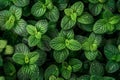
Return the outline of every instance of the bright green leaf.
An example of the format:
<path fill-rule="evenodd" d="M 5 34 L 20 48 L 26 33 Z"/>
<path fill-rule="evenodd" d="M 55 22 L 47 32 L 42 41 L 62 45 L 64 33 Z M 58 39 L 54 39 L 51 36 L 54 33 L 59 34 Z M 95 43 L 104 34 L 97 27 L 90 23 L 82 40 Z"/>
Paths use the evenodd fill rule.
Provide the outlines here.
<path fill-rule="evenodd" d="M 71 50 L 76 51 L 81 49 L 81 44 L 76 40 L 72 39 L 70 40 L 66 40 L 65 43 L 67 48 Z"/>
<path fill-rule="evenodd" d="M 56 50 L 60 50 L 65 49 L 66 45 L 65 44 L 65 38 L 63 37 L 56 37 L 50 41 L 50 44 L 51 48 L 55 49 Z"/>

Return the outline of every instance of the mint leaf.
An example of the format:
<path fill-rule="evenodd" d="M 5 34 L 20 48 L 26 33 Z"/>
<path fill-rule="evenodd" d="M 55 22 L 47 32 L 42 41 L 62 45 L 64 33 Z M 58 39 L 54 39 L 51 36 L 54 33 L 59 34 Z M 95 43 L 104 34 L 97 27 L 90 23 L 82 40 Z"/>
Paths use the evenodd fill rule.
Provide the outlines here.
<path fill-rule="evenodd" d="M 63 37 L 56 37 L 50 41 L 50 44 L 51 48 L 55 49 L 56 50 L 60 50 L 65 49 L 66 45 L 65 44 L 65 38 Z"/>

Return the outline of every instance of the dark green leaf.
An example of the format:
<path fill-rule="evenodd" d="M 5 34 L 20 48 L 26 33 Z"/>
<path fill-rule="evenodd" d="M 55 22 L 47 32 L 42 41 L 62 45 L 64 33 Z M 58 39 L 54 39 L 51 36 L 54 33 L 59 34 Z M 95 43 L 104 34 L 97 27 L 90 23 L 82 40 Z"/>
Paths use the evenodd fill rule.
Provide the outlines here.
<path fill-rule="evenodd" d="M 18 20 L 21 18 L 22 14 L 22 8 L 17 7 L 13 5 L 13 6 L 10 7 L 10 11 L 11 11 L 13 15 L 14 13 L 14 15 L 17 21 Z"/>
<path fill-rule="evenodd" d="M 63 78 L 68 79 L 71 77 L 72 69 L 73 68 L 69 65 L 66 65 L 68 66 L 63 65 L 61 70 L 61 74 Z M 64 63 L 63 62 L 63 64 L 64 64 Z M 65 62 L 65 64 L 66 64 L 66 63 Z"/>
<path fill-rule="evenodd" d="M 119 52 L 116 46 L 115 46 L 111 44 L 106 44 L 108 45 L 105 45 L 104 49 L 104 53 L 106 57 L 108 60 L 112 60 L 113 56 L 117 55 L 118 53 L 119 55 Z"/>
<path fill-rule="evenodd" d="M 9 76 L 13 76 L 16 72 L 15 66 L 10 62 L 6 62 L 4 65 L 4 70 L 5 74 Z"/>
<path fill-rule="evenodd" d="M 54 22 L 58 21 L 59 17 L 59 11 L 57 7 L 55 5 L 52 9 L 47 12 L 45 13 L 47 14 L 45 14 L 48 19 L 53 22 Z"/>
<path fill-rule="evenodd" d="M 61 23 L 61 27 L 63 30 L 67 30 L 70 29 L 75 25 L 76 21 L 72 20 L 70 17 L 66 16 L 65 15 L 62 19 Z"/>
<path fill-rule="evenodd" d="M 39 76 L 39 69 L 35 64 L 33 65 L 25 65 L 20 68 L 17 74 L 19 80 L 26 80 L 30 79 L 33 80 L 37 80 Z"/>
<path fill-rule="evenodd" d="M 119 64 L 113 61 L 108 61 L 106 65 L 106 70 L 108 73 L 112 73 L 116 72 L 119 68 Z"/>
<path fill-rule="evenodd" d="M 75 72 L 79 71 L 82 67 L 82 63 L 79 59 L 73 58 L 69 60 L 69 64 L 71 65 L 73 73 L 74 72 Z"/>
<path fill-rule="evenodd" d="M 31 0 L 11 0 L 16 6 L 20 7 L 24 7 L 28 5 L 30 1 Z"/>
<path fill-rule="evenodd" d="M 28 34 L 26 29 L 27 23 L 25 20 L 21 19 L 20 20 L 16 22 L 14 29 L 13 29 L 15 33 L 21 36 L 27 36 Z"/>
<path fill-rule="evenodd" d="M 90 2 L 89 6 L 89 10 L 92 14 L 92 15 L 96 16 L 99 15 L 102 10 L 103 6 L 103 4 L 98 4 L 100 3 L 96 4 L 91 4 Z"/>
<path fill-rule="evenodd" d="M 66 49 L 62 49 L 64 50 L 57 51 L 55 50 L 53 54 L 53 56 L 55 60 L 57 63 L 61 63 L 61 62 L 65 61 L 65 60 L 69 55 L 69 51 Z"/>
<path fill-rule="evenodd" d="M 16 45 L 15 48 L 15 53 L 28 53 L 29 51 L 29 50 L 28 46 L 23 43 L 20 43 Z"/>
<path fill-rule="evenodd" d="M 59 73 L 59 70 L 57 66 L 55 65 L 51 65 L 45 70 L 45 74 L 44 77 L 45 75 L 45 80 L 48 80 L 50 76 L 55 75 L 53 76 L 58 77 Z"/>
<path fill-rule="evenodd" d="M 40 1 L 39 1 L 33 5 L 31 9 L 32 16 L 33 15 L 36 17 L 40 17 L 44 15 L 46 11 L 46 8 L 44 4 Z"/>
<path fill-rule="evenodd" d="M 90 66 L 90 74 L 93 75 L 97 75 L 102 76 L 104 73 L 104 69 L 102 64 L 97 61 L 93 61 Z"/>

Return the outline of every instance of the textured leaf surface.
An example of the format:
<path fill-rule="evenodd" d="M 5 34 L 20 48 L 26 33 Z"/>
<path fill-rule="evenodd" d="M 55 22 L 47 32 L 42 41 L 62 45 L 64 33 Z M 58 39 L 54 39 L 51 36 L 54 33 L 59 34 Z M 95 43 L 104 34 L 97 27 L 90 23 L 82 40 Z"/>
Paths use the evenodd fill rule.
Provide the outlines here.
<path fill-rule="evenodd" d="M 70 29 L 75 25 L 76 21 L 73 21 L 70 17 L 64 16 L 62 19 L 61 23 L 61 27 L 63 30 L 67 30 Z"/>
<path fill-rule="evenodd" d="M 67 40 L 65 41 L 66 45 L 67 48 L 71 50 L 76 51 L 81 49 L 81 44 L 76 40 L 70 39 L 72 40 Z"/>
<path fill-rule="evenodd" d="M 51 40 L 50 44 L 51 48 L 55 49 L 56 50 L 61 50 L 65 48 L 66 47 L 65 42 L 65 38 L 63 37 L 58 37 L 54 38 L 53 40 Z"/>
<path fill-rule="evenodd" d="M 44 4 L 40 1 L 36 3 L 32 6 L 31 11 L 31 13 L 36 17 L 40 17 L 44 15 L 46 11 L 46 6 L 45 8 Z"/>
<path fill-rule="evenodd" d="M 65 49 L 58 51 L 54 51 L 53 56 L 56 62 L 60 63 L 64 61 L 65 61 L 65 58 L 66 60 L 69 55 L 69 51 L 66 49 Z"/>

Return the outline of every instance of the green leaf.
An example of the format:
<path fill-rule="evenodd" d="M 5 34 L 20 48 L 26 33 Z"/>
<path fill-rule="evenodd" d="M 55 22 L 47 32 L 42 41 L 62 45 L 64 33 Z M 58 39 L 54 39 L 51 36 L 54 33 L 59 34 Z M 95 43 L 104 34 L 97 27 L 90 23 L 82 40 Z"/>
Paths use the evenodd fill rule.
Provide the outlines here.
<path fill-rule="evenodd" d="M 61 72 L 62 77 L 66 79 L 69 79 L 71 76 L 72 71 L 72 67 L 71 66 L 64 62 L 62 65 Z"/>
<path fill-rule="evenodd" d="M 6 22 L 12 14 L 11 12 L 7 10 L 2 10 L 4 11 L 0 11 L 0 25 L 2 29 L 5 29 L 5 24 Z"/>
<path fill-rule="evenodd" d="M 9 0 L 5 0 L 4 2 L 4 0 L 0 0 L 0 10 L 1 10 L 9 6 L 10 5 L 10 1 Z"/>
<path fill-rule="evenodd" d="M 116 4 L 115 0 L 108 0 L 104 6 L 105 9 L 108 9 L 113 12 L 116 10 Z"/>
<path fill-rule="evenodd" d="M 117 24 L 120 20 L 120 16 L 118 15 L 116 15 L 114 16 L 109 19 L 109 23 L 112 24 Z"/>
<path fill-rule="evenodd" d="M 60 63 L 66 60 L 69 55 L 69 51 L 66 49 L 62 49 L 64 50 L 57 51 L 55 50 L 53 54 L 53 56 L 56 62 L 59 63 Z"/>
<path fill-rule="evenodd" d="M 46 52 L 41 50 L 37 50 L 37 51 L 39 54 L 39 58 L 36 63 L 39 67 L 40 66 L 44 64 L 46 60 L 47 56 Z"/>
<path fill-rule="evenodd" d="M 44 77 L 45 75 L 45 80 L 48 80 L 50 76 L 55 75 L 53 76 L 58 77 L 59 73 L 59 70 L 57 66 L 55 65 L 51 65 L 45 70 L 45 74 Z"/>
<path fill-rule="evenodd" d="M 37 52 L 30 52 L 28 55 L 30 60 L 29 64 L 34 64 L 36 61 L 37 63 L 37 61 L 39 58 L 39 53 Z"/>
<path fill-rule="evenodd" d="M 89 61 L 95 60 L 98 55 L 98 51 L 85 51 L 85 57 L 89 60 L 91 60 Z"/>
<path fill-rule="evenodd" d="M 4 76 L 0 76 L 0 80 L 5 80 L 5 77 Z"/>
<path fill-rule="evenodd" d="M 79 23 L 77 24 L 79 28 L 83 30 L 88 32 L 92 32 L 93 30 L 93 24 L 83 24 Z"/>
<path fill-rule="evenodd" d="M 117 71 L 118 69 L 119 71 L 119 64 L 116 62 L 112 61 L 108 61 L 105 67 L 107 72 L 109 73 L 113 73 Z"/>
<path fill-rule="evenodd" d="M 8 76 L 13 76 L 16 72 L 15 66 L 10 62 L 5 62 L 4 64 L 4 68 L 3 66 L 5 74 Z"/>
<path fill-rule="evenodd" d="M 69 60 L 69 64 L 71 65 L 73 73 L 74 72 L 75 72 L 79 71 L 82 67 L 82 63 L 79 59 L 73 58 Z"/>
<path fill-rule="evenodd" d="M 37 30 L 41 32 L 42 34 L 46 33 L 48 28 L 48 24 L 47 20 L 41 20 L 37 22 L 36 25 Z"/>
<path fill-rule="evenodd" d="M 73 9 L 69 8 L 68 8 L 64 10 L 65 15 L 70 16 L 72 13 L 73 15 Z"/>
<path fill-rule="evenodd" d="M 25 65 L 20 68 L 17 74 L 18 79 L 23 80 L 29 80 L 29 79 L 33 80 L 37 80 L 39 77 L 39 70 L 38 66 L 34 64 L 35 65 Z"/>
<path fill-rule="evenodd" d="M 77 15 L 78 16 L 80 16 L 82 13 L 84 9 L 84 4 L 80 1 L 79 1 L 75 3 L 71 6 L 71 10 L 72 8 L 73 10 Z"/>
<path fill-rule="evenodd" d="M 30 1 L 31 0 L 11 0 L 16 6 L 20 7 L 24 7 L 28 5 Z"/>
<path fill-rule="evenodd" d="M 90 2 L 89 6 L 89 10 L 92 14 L 92 15 L 96 16 L 99 15 L 102 10 L 103 6 L 104 5 L 99 3 L 97 4 L 91 4 Z"/>
<path fill-rule="evenodd" d="M 15 48 L 15 53 L 28 53 L 30 51 L 28 47 L 28 46 L 23 43 L 20 43 L 16 45 Z"/>
<path fill-rule="evenodd" d="M 28 41 L 28 45 L 31 47 L 35 46 L 39 43 L 40 39 L 38 39 L 34 36 L 29 36 Z"/>
<path fill-rule="evenodd" d="M 109 22 L 104 19 L 99 19 L 101 20 L 96 21 L 93 27 L 93 31 L 98 34 L 103 34 L 107 32 L 108 31 L 113 31 L 114 27 L 112 24 L 108 23 Z"/>
<path fill-rule="evenodd" d="M 48 35 L 43 35 L 41 39 L 41 40 L 37 45 L 41 50 L 50 51 L 51 49 L 50 45 L 49 45 L 51 40 L 50 37 L 46 36 Z"/>
<path fill-rule="evenodd" d="M 31 9 L 31 11 L 32 15 L 36 17 L 40 17 L 44 15 L 46 11 L 46 7 L 45 6 L 41 1 L 39 1 L 33 5 Z"/>
<path fill-rule="evenodd" d="M 48 19 L 52 22 L 57 22 L 59 18 L 59 11 L 57 7 L 55 5 L 53 8 L 45 13 L 45 15 L 47 18 Z"/>
<path fill-rule="evenodd" d="M 12 57 L 13 61 L 18 64 L 23 65 L 25 64 L 25 55 L 22 53 L 15 53 Z"/>
<path fill-rule="evenodd" d="M 66 40 L 65 43 L 67 48 L 73 51 L 77 51 L 81 49 L 81 44 L 76 40 L 72 39 L 70 40 Z"/>
<path fill-rule="evenodd" d="M 37 39 L 41 39 L 42 34 L 40 33 L 42 32 L 37 32 L 35 35 L 36 40 Z"/>
<path fill-rule="evenodd" d="M 27 23 L 25 20 L 21 19 L 17 21 L 14 28 L 13 29 L 15 33 L 21 36 L 27 36 L 28 34 L 26 29 Z"/>
<path fill-rule="evenodd" d="M 5 55 L 12 55 L 14 51 L 14 49 L 11 45 L 7 45 L 4 52 Z"/>
<path fill-rule="evenodd" d="M 16 20 L 19 20 L 21 18 L 22 14 L 22 8 L 17 7 L 13 5 L 13 6 L 10 7 L 9 11 L 13 12 L 11 13 L 14 14 Z"/>
<path fill-rule="evenodd" d="M 57 3 L 58 3 L 57 7 L 58 7 L 60 11 L 65 10 L 65 8 L 66 8 L 68 3 L 67 2 L 69 1 L 65 0 L 58 0 Z"/>
<path fill-rule="evenodd" d="M 49 77 L 49 80 L 56 80 L 56 77 L 53 75 Z"/>
<path fill-rule="evenodd" d="M 117 62 L 120 62 L 120 54 L 116 54 L 118 55 L 114 55 L 111 60 L 113 60 Z"/>
<path fill-rule="evenodd" d="M 51 48 L 55 49 L 56 50 L 60 50 L 65 49 L 66 45 L 65 44 L 65 38 L 63 37 L 56 37 L 50 41 L 50 44 Z"/>
<path fill-rule="evenodd" d="M 7 21 L 6 21 L 4 25 L 5 27 L 5 29 L 9 30 L 14 27 L 15 19 L 15 18 L 12 14 Z"/>
<path fill-rule="evenodd" d="M 73 39 L 74 37 L 74 32 L 71 28 L 71 30 L 62 30 L 59 32 L 59 36 L 64 37 L 67 39 Z"/>
<path fill-rule="evenodd" d="M 37 32 L 37 30 L 35 26 L 31 25 L 27 25 L 26 28 L 27 32 L 31 35 L 35 35 Z"/>
<path fill-rule="evenodd" d="M 6 47 L 7 43 L 7 41 L 5 40 L 0 40 L 0 49 L 2 49 Z"/>
<path fill-rule="evenodd" d="M 58 78 L 55 80 L 65 80 L 62 78 Z"/>
<path fill-rule="evenodd" d="M 45 35 L 43 35 L 41 39 L 41 40 L 37 45 L 41 50 L 50 51 L 51 49 L 50 45 L 49 45 L 51 40 L 50 37 L 49 37 Z"/>
<path fill-rule="evenodd" d="M 96 51 L 98 47 L 101 42 L 102 38 L 100 35 L 97 35 L 93 33 L 91 33 L 88 39 L 86 39 L 82 45 L 82 48 L 87 51 Z"/>
<path fill-rule="evenodd" d="M 90 66 L 90 74 L 93 75 L 97 75 L 102 76 L 104 73 L 104 69 L 102 64 L 97 61 L 93 61 Z"/>
<path fill-rule="evenodd" d="M 110 10 L 106 9 L 103 13 L 102 15 L 103 19 L 110 19 L 113 15 L 113 14 Z"/>
<path fill-rule="evenodd" d="M 106 57 L 108 60 L 112 60 L 113 56 L 117 55 L 118 53 L 119 55 L 119 51 L 116 46 L 115 46 L 111 44 L 106 44 L 108 45 L 105 45 L 104 49 L 104 53 Z"/>
<path fill-rule="evenodd" d="M 84 13 L 79 17 L 78 18 L 78 22 L 84 24 L 90 24 L 94 22 L 94 18 L 92 17 L 93 16 L 86 12 Z"/>
<path fill-rule="evenodd" d="M 61 27 L 63 30 L 67 30 L 72 28 L 76 23 L 76 21 L 72 20 L 70 17 L 66 16 L 65 15 L 62 19 L 61 23 Z"/>
<path fill-rule="evenodd" d="M 52 0 L 45 0 L 45 4 L 48 9 L 51 10 L 54 6 L 52 2 Z"/>
<path fill-rule="evenodd" d="M 72 13 L 71 15 L 71 19 L 74 21 L 76 21 L 77 17 L 77 14 L 76 13 Z"/>

